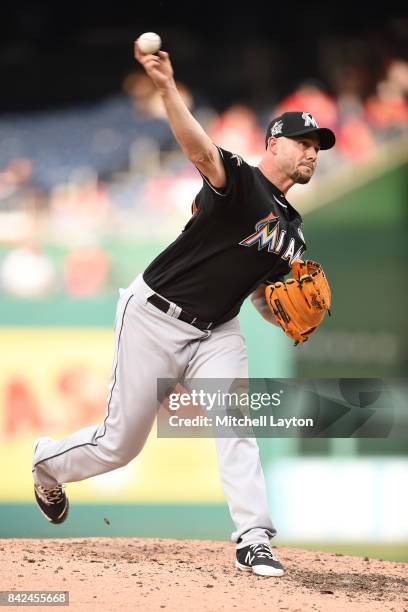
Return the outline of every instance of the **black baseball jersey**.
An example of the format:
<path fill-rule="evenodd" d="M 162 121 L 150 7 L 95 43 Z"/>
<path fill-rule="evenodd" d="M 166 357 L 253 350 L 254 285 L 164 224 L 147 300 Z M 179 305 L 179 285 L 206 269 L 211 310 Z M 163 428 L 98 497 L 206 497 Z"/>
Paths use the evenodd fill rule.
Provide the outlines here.
<path fill-rule="evenodd" d="M 306 247 L 300 226 L 303 219 L 286 199 L 279 189 L 268 180 L 259 169 L 246 163 L 240 156 L 219 148 L 224 163 L 227 179 L 226 187 L 222 190 L 214 188 L 204 176 L 202 188 L 195 198 L 196 210 L 176 240 L 171 244 L 148 266 L 143 275 L 145 281 L 151 288 L 190 313 L 205 321 L 213 321 L 215 325 L 225 322 L 237 315 L 244 300 L 261 282 L 274 282 L 289 273 L 291 262 L 302 255 Z"/>

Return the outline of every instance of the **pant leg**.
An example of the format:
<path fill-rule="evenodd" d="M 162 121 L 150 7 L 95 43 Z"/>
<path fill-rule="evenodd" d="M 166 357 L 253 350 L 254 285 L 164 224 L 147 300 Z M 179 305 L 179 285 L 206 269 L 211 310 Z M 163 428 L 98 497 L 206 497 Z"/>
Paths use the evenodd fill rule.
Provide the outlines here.
<path fill-rule="evenodd" d="M 123 466 L 136 456 L 143 448 L 157 413 L 157 378 L 176 378 L 184 371 L 190 356 L 190 341 L 204 335 L 200 331 L 163 313 L 146 301 L 146 296 L 152 292 L 139 276 L 134 283 L 122 293 L 117 306 L 115 329 L 115 348 L 106 416 L 102 424 L 86 427 L 61 440 L 44 444 L 34 456 L 33 475 L 36 483 L 45 486 L 82 480 Z"/>
<path fill-rule="evenodd" d="M 231 516 L 236 528 L 230 539 L 236 543 L 243 541 L 250 543 L 269 541 L 269 537 L 275 535 L 276 531 L 269 514 L 265 481 L 260 459 L 258 444 L 255 437 L 251 438 L 230 437 L 226 438 L 215 437 L 215 442 L 222 486 L 226 496 Z M 236 318 L 212 330 L 210 337 L 198 345 L 196 353 L 193 355 L 185 374 L 185 380 L 203 378 L 220 379 L 220 385 L 225 385 L 227 392 L 232 381 L 237 378 L 248 379 L 248 367 L 245 341 L 240 332 L 239 322 Z"/>

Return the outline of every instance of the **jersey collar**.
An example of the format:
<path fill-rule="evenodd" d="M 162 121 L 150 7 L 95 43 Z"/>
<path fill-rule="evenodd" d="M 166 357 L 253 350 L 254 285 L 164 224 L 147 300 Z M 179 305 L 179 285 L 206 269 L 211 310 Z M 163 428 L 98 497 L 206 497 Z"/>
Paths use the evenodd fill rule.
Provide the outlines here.
<path fill-rule="evenodd" d="M 275 200 L 280 206 L 284 208 L 288 208 L 287 204 L 286 204 L 274 194 L 272 194 Z M 284 199 L 286 198 L 281 193 L 280 197 Z"/>
<path fill-rule="evenodd" d="M 283 209 L 284 209 L 289 216 L 289 218 L 298 218 L 300 222 L 302 222 L 302 218 L 298 211 L 293 207 L 276 185 L 275 185 L 268 179 L 265 176 L 256 165 L 255 169 L 259 176 L 261 177 L 269 192 L 273 197 L 277 204 Z"/>

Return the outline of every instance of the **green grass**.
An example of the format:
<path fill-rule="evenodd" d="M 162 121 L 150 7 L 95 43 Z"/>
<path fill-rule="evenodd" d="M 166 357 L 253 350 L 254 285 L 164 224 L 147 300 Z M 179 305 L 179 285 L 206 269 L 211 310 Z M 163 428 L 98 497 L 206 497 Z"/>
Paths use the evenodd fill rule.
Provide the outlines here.
<path fill-rule="evenodd" d="M 69 519 L 64 524 L 57 526 L 48 524 L 33 503 L 0 503 L 0 538 L 64 538 L 93 537 L 131 537 L 222 540 L 228 541 L 233 527 L 226 504 L 75 504 L 71 507 Z M 278 537 L 271 542 L 278 547 L 298 548 L 394 561 L 408 562 L 408 541 L 399 543 L 347 542 L 322 542 L 286 541 Z"/>

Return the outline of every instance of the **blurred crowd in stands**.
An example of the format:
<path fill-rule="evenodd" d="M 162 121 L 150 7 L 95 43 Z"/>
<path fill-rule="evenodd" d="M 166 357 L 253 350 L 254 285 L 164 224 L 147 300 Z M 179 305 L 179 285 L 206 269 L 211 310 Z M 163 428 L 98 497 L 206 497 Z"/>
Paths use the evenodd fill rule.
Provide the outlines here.
<path fill-rule="evenodd" d="M 110 257 L 103 245 L 107 237 L 144 241 L 175 237 L 188 217 L 192 198 L 201 186 L 200 176 L 181 154 L 168 126 L 159 96 L 144 73 L 136 70 L 125 78 L 122 93 L 107 99 L 96 105 L 21 115 L 0 116 L 0 292 L 19 297 L 39 297 L 63 292 L 75 298 L 93 297 L 103 291 L 112 269 Z M 368 97 L 362 98 L 359 85 L 362 75 L 351 66 L 341 72 L 335 97 L 329 94 L 322 83 L 311 79 L 300 83 L 296 89 L 271 108 L 254 109 L 242 104 L 233 105 L 220 113 L 196 101 L 186 85 L 177 83 L 187 104 L 215 142 L 226 149 L 240 154 L 250 163 L 256 165 L 264 149 L 265 127 L 271 118 L 286 110 L 304 110 L 313 114 L 319 124 L 332 128 L 337 136 L 337 148 L 320 158 L 317 176 L 333 172 L 343 165 L 364 163 L 374 158 L 383 143 L 404 138 L 408 132 L 408 61 L 394 57 L 384 69 L 384 77 Z M 45 245 L 59 247 L 63 255 L 60 261 L 46 252 Z"/>

